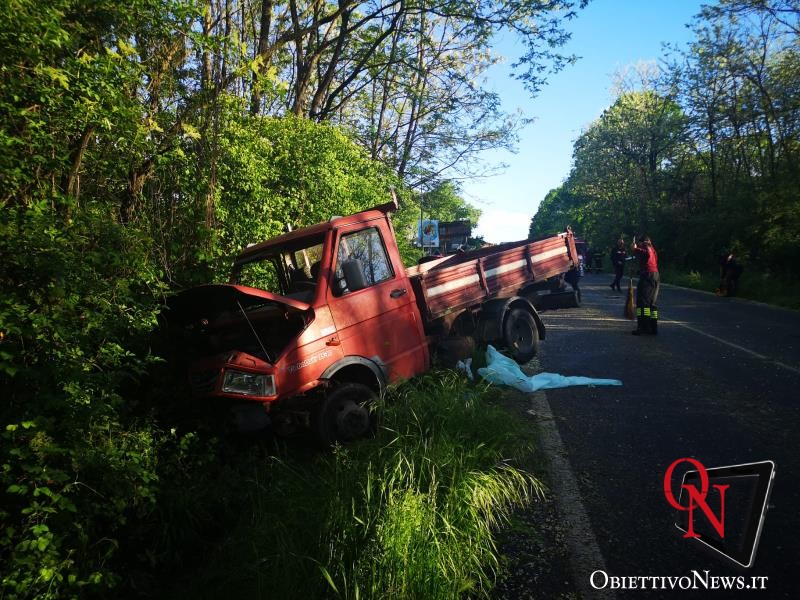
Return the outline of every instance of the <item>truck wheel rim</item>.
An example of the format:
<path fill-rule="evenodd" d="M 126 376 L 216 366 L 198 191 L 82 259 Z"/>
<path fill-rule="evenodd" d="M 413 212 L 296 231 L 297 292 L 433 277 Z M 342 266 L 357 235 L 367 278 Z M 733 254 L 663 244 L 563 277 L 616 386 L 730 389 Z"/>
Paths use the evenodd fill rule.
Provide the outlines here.
<path fill-rule="evenodd" d="M 358 404 L 348 399 L 339 403 L 334 408 L 333 423 L 338 439 L 347 440 L 355 439 L 365 434 L 369 428 L 369 413 L 366 407 Z"/>
<path fill-rule="evenodd" d="M 530 329 L 524 321 L 520 319 L 516 319 L 512 327 L 513 340 L 512 344 L 515 350 L 525 350 L 529 349 L 532 343 L 532 333 Z"/>

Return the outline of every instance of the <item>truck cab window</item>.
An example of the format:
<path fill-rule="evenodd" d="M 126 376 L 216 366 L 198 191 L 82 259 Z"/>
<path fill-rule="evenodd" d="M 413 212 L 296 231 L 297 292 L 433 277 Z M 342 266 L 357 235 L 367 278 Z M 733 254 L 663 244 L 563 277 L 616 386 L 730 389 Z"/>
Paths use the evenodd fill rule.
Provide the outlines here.
<path fill-rule="evenodd" d="M 317 282 L 324 244 L 316 238 L 301 240 L 290 247 L 276 247 L 267 254 L 236 264 L 230 282 L 260 289 L 306 302 L 311 301 Z"/>
<path fill-rule="evenodd" d="M 340 295 L 371 286 L 395 277 L 378 229 L 374 227 L 342 236 L 340 240 L 337 252 L 337 262 L 335 277 L 334 294 Z M 359 281 L 358 287 L 352 290 L 353 280 L 354 275 Z M 344 263 L 348 263 L 349 267 L 344 267 Z M 348 287 L 348 278 L 351 284 Z M 347 270 L 350 274 L 346 277 Z"/>
<path fill-rule="evenodd" d="M 274 261 L 265 260 L 263 261 L 255 261 L 242 265 L 236 274 L 235 279 L 238 284 L 250 287 L 273 292 L 280 293 L 281 287 L 278 274 L 278 270 Z"/>

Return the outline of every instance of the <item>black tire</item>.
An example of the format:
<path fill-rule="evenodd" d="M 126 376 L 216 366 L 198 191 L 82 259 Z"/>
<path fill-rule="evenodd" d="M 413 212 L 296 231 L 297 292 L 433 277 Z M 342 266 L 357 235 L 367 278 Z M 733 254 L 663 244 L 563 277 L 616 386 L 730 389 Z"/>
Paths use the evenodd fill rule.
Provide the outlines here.
<path fill-rule="evenodd" d="M 503 331 L 503 341 L 512 358 L 519 364 L 524 364 L 531 360 L 538 352 L 539 335 L 535 320 L 531 313 L 521 308 L 515 308 L 508 313 L 505 319 Z"/>
<path fill-rule="evenodd" d="M 316 438 L 323 447 L 329 447 L 338 442 L 348 442 L 365 436 L 374 431 L 377 422 L 376 418 L 375 407 L 377 396 L 376 392 L 366 385 L 358 383 L 344 383 L 338 385 L 324 396 L 312 416 L 312 425 Z"/>

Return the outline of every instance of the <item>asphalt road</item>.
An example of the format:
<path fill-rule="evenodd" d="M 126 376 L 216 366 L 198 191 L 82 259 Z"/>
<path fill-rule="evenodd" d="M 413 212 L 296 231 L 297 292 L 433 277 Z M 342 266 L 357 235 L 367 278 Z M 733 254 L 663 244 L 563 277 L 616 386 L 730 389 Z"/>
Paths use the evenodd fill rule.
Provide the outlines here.
<path fill-rule="evenodd" d="M 749 586 L 751 576 L 767 577 L 764 590 L 644 591 L 617 592 L 620 597 L 674 598 L 705 597 L 800 598 L 800 384 L 800 313 L 681 288 L 662 286 L 659 302 L 660 328 L 658 337 L 632 337 L 633 322 L 623 319 L 624 296 L 609 289 L 610 275 L 591 275 L 582 279 L 583 307 L 542 313 L 548 331 L 539 356 L 542 370 L 564 374 L 621 379 L 624 386 L 550 390 L 546 394 L 609 576 L 684 576 L 695 570 L 713 575 L 744 575 Z M 710 468 L 772 459 L 776 465 L 774 488 L 754 566 L 746 571 L 734 568 L 695 541 L 683 539 L 673 523 L 675 511 L 667 504 L 663 489 L 664 474 L 671 463 L 681 457 L 694 457 Z M 598 565 L 581 564 L 577 576 L 588 579 Z"/>

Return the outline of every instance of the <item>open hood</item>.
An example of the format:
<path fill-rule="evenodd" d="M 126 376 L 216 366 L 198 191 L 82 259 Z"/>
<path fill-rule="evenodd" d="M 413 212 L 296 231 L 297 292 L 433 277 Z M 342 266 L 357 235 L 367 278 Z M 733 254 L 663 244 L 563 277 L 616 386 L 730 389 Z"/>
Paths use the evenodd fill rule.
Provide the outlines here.
<path fill-rule="evenodd" d="M 211 284 L 191 288 L 167 299 L 167 310 L 164 316 L 168 324 L 172 326 L 186 325 L 202 319 L 213 318 L 225 312 L 231 311 L 240 312 L 239 305 L 246 310 L 252 307 L 260 306 L 268 304 L 281 305 L 291 312 L 307 312 L 310 308 L 309 304 L 258 289 L 244 286 L 225 284 Z"/>
<path fill-rule="evenodd" d="M 168 299 L 166 308 L 162 313 L 162 323 L 169 336 L 187 356 L 197 358 L 216 356 L 234 351 L 243 352 L 270 362 L 274 361 L 292 339 L 302 331 L 313 318 L 313 312 L 309 304 L 261 290 L 243 286 L 219 284 L 201 286 L 189 289 Z"/>

